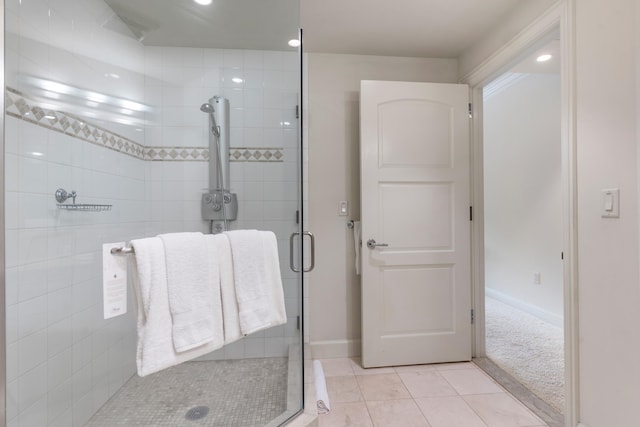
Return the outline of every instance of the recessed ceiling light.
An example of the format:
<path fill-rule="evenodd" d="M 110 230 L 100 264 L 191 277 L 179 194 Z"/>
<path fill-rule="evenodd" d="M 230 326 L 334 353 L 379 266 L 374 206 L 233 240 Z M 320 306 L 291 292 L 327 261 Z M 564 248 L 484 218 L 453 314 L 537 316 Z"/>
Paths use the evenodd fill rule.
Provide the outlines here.
<path fill-rule="evenodd" d="M 545 54 L 538 56 L 536 60 L 538 61 L 536 62 L 545 62 L 551 59 L 552 57 L 552 55 L 548 54 Z"/>
<path fill-rule="evenodd" d="M 293 40 L 289 40 L 288 45 L 292 47 L 299 47 L 300 45 L 300 41 L 297 39 L 291 39 Z"/>
<path fill-rule="evenodd" d="M 208 5 L 212 3 L 212 0 L 194 0 L 195 3 L 202 5 Z"/>
<path fill-rule="evenodd" d="M 243 81 L 243 79 L 236 77 L 231 78 L 232 82 L 237 83 L 242 83 Z"/>
<path fill-rule="evenodd" d="M 119 79 L 120 77 L 121 76 L 115 73 L 106 73 L 104 74 L 105 78 L 108 78 Z"/>

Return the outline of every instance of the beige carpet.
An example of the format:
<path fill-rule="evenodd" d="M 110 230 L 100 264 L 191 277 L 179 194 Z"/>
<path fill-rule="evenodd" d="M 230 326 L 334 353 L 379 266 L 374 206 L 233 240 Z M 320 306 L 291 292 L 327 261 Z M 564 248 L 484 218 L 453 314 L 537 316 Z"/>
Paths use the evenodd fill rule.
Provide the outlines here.
<path fill-rule="evenodd" d="M 531 315 L 491 298 L 486 298 L 486 345 L 487 357 L 502 369 L 510 374 L 528 389 L 561 413 L 564 413 L 564 370 L 563 333 L 562 329 L 547 323 Z"/>

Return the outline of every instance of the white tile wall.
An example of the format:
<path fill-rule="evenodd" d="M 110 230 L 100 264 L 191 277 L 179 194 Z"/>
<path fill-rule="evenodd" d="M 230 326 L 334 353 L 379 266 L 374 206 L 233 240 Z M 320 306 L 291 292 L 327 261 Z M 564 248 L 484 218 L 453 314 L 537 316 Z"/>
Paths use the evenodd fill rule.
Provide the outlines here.
<path fill-rule="evenodd" d="M 8 115 L 5 120 L 6 236 L 7 362 L 7 417 L 9 426 L 82 425 L 135 371 L 135 321 L 131 301 L 128 314 L 105 322 L 101 316 L 101 243 L 176 231 L 207 231 L 207 224 L 200 219 L 200 196 L 207 183 L 208 165 L 201 161 L 144 161 Z M 103 1 L 8 1 L 6 5 L 8 21 L 6 79 L 8 85 L 28 94 L 33 88 L 22 76 L 33 75 L 141 102 L 152 107 L 145 117 L 149 122 L 141 133 L 136 127 L 118 125 L 94 118 L 91 122 L 151 147 L 207 147 L 207 117 L 198 107 L 214 94 L 230 98 L 231 147 L 283 148 L 284 157 L 278 162 L 231 162 L 231 188 L 240 198 L 239 218 L 231 227 L 271 229 L 277 234 L 289 323 L 254 335 L 210 355 L 212 359 L 287 356 L 288 345 L 297 341 L 296 318 L 300 312 L 298 277 L 289 270 L 289 235 L 296 230 L 297 188 L 297 122 L 294 115 L 298 89 L 297 53 L 187 48 L 144 47 L 134 40 L 111 32 L 97 24 L 112 13 Z M 78 191 L 77 203 L 112 204 L 109 212 L 77 212 L 58 210 L 53 195 L 57 187 Z M 75 105 L 55 105 L 57 109 L 89 118 L 96 111 Z M 105 78 L 107 72 L 120 74 L 120 80 Z"/>
<path fill-rule="evenodd" d="M 116 389 L 135 372 L 135 328 L 133 311 L 119 319 L 101 321 L 101 242 L 130 239 L 130 229 L 140 229 L 146 219 L 136 204 L 144 201 L 144 174 L 143 161 L 114 152 L 17 118 L 6 116 L 6 193 L 8 270 L 7 275 L 7 377 L 8 425 L 33 426 L 56 425 L 82 425 L 109 395 L 108 379 L 115 378 Z M 6 81 L 12 88 L 34 94 L 34 86 L 25 77 L 34 76 L 135 100 L 143 100 L 142 47 L 137 42 L 109 36 L 97 23 L 95 13 L 106 11 L 103 1 L 89 0 L 68 8 L 72 2 L 58 1 L 8 2 L 6 6 L 12 22 L 7 37 Z M 106 203 L 115 206 L 111 212 L 71 212 L 58 210 L 53 195 L 58 186 L 78 192 L 77 203 Z M 129 127 L 112 126 L 111 130 L 125 136 L 139 138 L 139 133 Z M 87 113 L 80 106 L 56 105 L 57 109 L 81 116 Z M 104 79 L 104 72 L 117 72 L 121 77 L 117 83 Z"/>
<path fill-rule="evenodd" d="M 18 165 L 18 176 L 15 184 L 7 189 L 7 212 L 17 211 L 16 219 L 7 222 L 7 253 L 15 252 L 7 276 L 7 304 L 8 376 L 15 386 L 8 388 L 9 402 L 16 402 L 8 416 L 22 425 L 47 425 L 68 411 L 81 424 L 107 395 L 103 392 L 109 376 L 118 377 L 120 385 L 134 372 L 134 364 L 124 362 L 119 355 L 118 363 L 108 364 L 113 357 L 109 345 L 111 336 L 124 337 L 135 334 L 133 312 L 128 313 L 123 320 L 101 321 L 101 242 L 130 239 L 121 224 L 145 224 L 145 218 L 136 212 L 135 201 L 144 199 L 144 185 L 143 162 L 87 143 L 76 145 L 71 137 L 27 123 L 12 117 L 6 117 L 5 126 L 17 139 L 14 152 L 8 157 L 7 170 L 11 161 Z M 57 187 L 78 191 L 78 203 L 113 203 L 113 210 L 109 212 L 75 212 L 58 210 L 53 195 Z M 64 143 L 83 150 L 83 155 L 62 157 L 54 150 Z M 133 362 L 135 355 L 134 342 L 130 340 L 118 349 Z M 99 396 L 87 410 L 77 403 L 86 393 Z M 30 153 L 36 149 L 44 155 L 33 157 Z"/>

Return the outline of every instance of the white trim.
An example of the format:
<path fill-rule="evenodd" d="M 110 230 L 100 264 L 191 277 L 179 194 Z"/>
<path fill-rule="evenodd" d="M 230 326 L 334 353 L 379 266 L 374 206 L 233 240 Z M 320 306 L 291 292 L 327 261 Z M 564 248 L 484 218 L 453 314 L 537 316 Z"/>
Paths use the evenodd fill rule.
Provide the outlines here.
<path fill-rule="evenodd" d="M 577 425 L 580 418 L 579 326 L 578 289 L 579 285 L 578 268 L 578 250 L 577 195 L 577 173 L 576 102 L 575 18 L 576 0 L 564 0 L 560 21 L 561 35 L 561 91 L 562 112 L 561 129 L 562 135 L 563 199 L 566 204 L 563 208 L 564 293 L 565 375 L 565 416 L 566 426 L 571 427 Z"/>
<path fill-rule="evenodd" d="M 553 313 L 515 298 L 503 293 L 490 288 L 485 288 L 485 295 L 489 297 L 527 313 L 539 319 L 559 328 L 563 328 L 563 322 L 564 324 L 563 316 Z"/>
<path fill-rule="evenodd" d="M 485 356 L 484 289 L 483 167 L 482 162 L 482 98 L 483 86 L 504 72 L 538 42 L 550 37 L 559 25 L 561 33 L 562 65 L 561 73 L 562 85 L 562 140 L 563 212 L 564 296 L 565 372 L 565 427 L 577 426 L 579 418 L 579 344 L 577 252 L 576 181 L 575 87 L 575 0 L 560 0 L 509 42 L 476 68 L 462 78 L 461 82 L 470 85 L 473 110 L 471 137 L 472 198 L 471 203 L 474 208 L 474 220 L 472 224 L 472 270 L 473 302 L 477 320 L 474 326 L 474 357 Z"/>
<path fill-rule="evenodd" d="M 311 356 L 313 359 L 334 358 L 357 357 L 361 355 L 361 339 L 349 339 L 347 340 L 314 341 L 310 343 L 311 352 Z"/>
<path fill-rule="evenodd" d="M 471 205 L 473 209 L 473 220 L 471 226 L 471 258 L 472 276 L 471 280 L 472 290 L 472 301 L 476 320 L 473 328 L 472 339 L 472 353 L 474 357 L 486 357 L 485 300 L 485 283 L 484 246 L 484 193 L 483 136 L 483 87 L 479 85 L 471 88 L 471 99 L 473 110 L 470 141 L 471 145 L 470 153 L 471 163 Z"/>
<path fill-rule="evenodd" d="M 528 26 L 518 33 L 514 38 L 467 74 L 461 78 L 462 82 L 467 84 L 472 87 L 488 83 L 489 80 L 505 72 L 512 63 L 519 57 L 527 53 L 527 50 L 540 41 L 541 37 L 551 33 L 553 29 L 557 27 L 561 17 L 563 8 L 563 1 L 559 1 Z"/>
<path fill-rule="evenodd" d="M 509 88 L 513 86 L 517 83 L 531 75 L 530 73 L 521 73 L 507 72 L 502 75 L 487 85 L 483 89 L 483 98 L 485 101 Z"/>

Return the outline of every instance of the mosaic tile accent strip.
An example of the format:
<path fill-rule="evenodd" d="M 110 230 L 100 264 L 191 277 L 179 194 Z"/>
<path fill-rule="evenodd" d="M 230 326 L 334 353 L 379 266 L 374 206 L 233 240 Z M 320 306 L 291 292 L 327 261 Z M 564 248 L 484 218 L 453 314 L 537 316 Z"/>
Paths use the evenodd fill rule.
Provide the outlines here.
<path fill-rule="evenodd" d="M 58 132 L 146 161 L 209 161 L 209 151 L 208 147 L 195 146 L 191 147 L 173 147 L 145 146 L 135 141 L 126 138 L 71 114 L 60 111 L 44 109 L 15 89 L 7 87 L 5 91 L 6 114 Z M 284 154 L 283 148 L 277 147 L 235 147 L 230 150 L 230 162 L 283 162 Z"/>
<path fill-rule="evenodd" d="M 275 147 L 263 148 L 241 147 L 237 147 L 235 148 L 231 148 L 230 153 L 230 160 L 238 162 L 282 162 L 284 156 L 283 149 Z"/>
<path fill-rule="evenodd" d="M 7 87 L 5 91 L 6 113 L 11 116 L 97 145 L 140 159 L 144 159 L 144 146 L 137 142 L 90 123 L 71 114 L 60 111 L 44 109 L 13 88 Z"/>
<path fill-rule="evenodd" d="M 209 149 L 201 147 L 144 147 L 144 159 L 148 161 L 209 161 Z"/>

